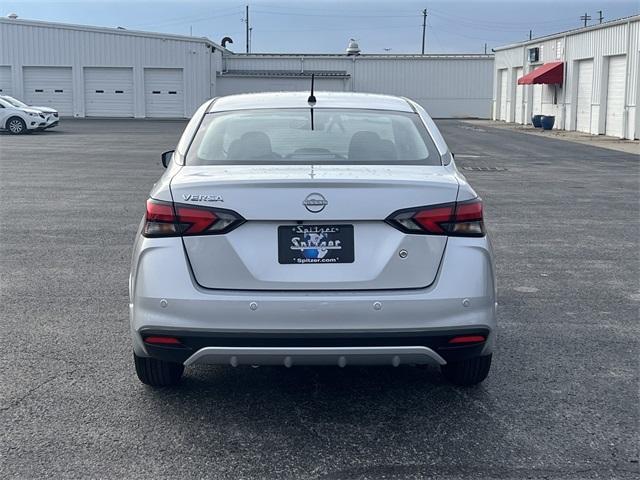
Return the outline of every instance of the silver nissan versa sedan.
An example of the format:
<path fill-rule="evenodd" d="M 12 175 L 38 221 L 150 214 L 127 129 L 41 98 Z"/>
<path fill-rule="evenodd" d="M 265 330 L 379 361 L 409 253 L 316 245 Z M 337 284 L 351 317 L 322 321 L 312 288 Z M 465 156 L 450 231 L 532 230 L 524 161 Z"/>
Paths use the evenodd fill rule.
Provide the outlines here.
<path fill-rule="evenodd" d="M 135 243 L 130 278 L 130 315 L 136 373 L 142 382 L 156 387 L 178 383 L 186 366 L 202 364 L 237 365 L 335 365 L 439 365 L 445 378 L 458 385 L 478 384 L 488 376 L 496 333 L 496 288 L 491 246 L 484 226 L 482 201 L 455 167 L 453 156 L 430 116 L 410 99 L 382 95 L 328 92 L 292 92 L 235 95 L 209 100 L 192 116 L 175 150 L 162 155 L 167 170 L 151 191 Z"/>

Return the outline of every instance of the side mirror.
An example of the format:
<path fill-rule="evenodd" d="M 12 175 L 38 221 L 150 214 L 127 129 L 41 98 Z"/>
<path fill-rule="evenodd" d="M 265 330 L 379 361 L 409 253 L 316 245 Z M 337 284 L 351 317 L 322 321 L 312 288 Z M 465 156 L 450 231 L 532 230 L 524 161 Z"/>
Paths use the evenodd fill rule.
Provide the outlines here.
<path fill-rule="evenodd" d="M 161 154 L 162 165 L 166 168 L 167 168 L 173 157 L 174 151 L 175 150 L 169 150 L 171 151 L 166 151 Z"/>

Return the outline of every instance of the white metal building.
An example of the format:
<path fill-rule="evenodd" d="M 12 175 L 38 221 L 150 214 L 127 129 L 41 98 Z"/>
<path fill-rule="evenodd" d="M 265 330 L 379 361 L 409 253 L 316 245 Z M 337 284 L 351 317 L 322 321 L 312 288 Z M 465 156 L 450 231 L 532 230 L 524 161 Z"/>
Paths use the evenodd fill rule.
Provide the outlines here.
<path fill-rule="evenodd" d="M 235 54 L 207 39 L 183 36 L 5 18 L 0 18 L 0 94 L 11 94 L 30 104 L 53 106 L 64 116 L 87 117 L 189 117 L 203 101 L 217 95 L 258 91 L 301 90 L 309 89 L 311 72 L 316 74 L 316 89 L 386 93 L 411 97 L 422 105 L 435 117 L 490 117 L 493 75 L 493 55 L 348 55 Z"/>
<path fill-rule="evenodd" d="M 309 85 L 308 76 L 314 72 L 318 81 L 317 89 L 379 93 L 410 97 L 425 108 L 435 118 L 468 117 L 489 118 L 491 105 L 491 81 L 493 66 L 493 55 L 361 55 L 355 56 L 331 55 L 251 54 L 247 55 L 224 55 L 223 60 L 223 71 L 218 75 L 217 94 L 264 91 L 308 89 Z"/>
<path fill-rule="evenodd" d="M 219 67 L 223 48 L 206 39 L 112 29 L 0 18 L 0 93 L 13 95 L 29 104 L 55 107 L 63 116 L 88 117 L 189 117 L 201 103 L 215 94 L 215 72 Z"/>
<path fill-rule="evenodd" d="M 556 117 L 554 128 L 579 131 L 594 134 L 604 134 L 620 138 L 637 139 L 640 133 L 640 93 L 639 82 L 640 60 L 640 15 L 634 16 L 544 37 L 521 43 L 494 49 L 495 57 L 493 100 L 493 119 L 524 124 L 531 123 L 531 115 L 552 115 Z"/>

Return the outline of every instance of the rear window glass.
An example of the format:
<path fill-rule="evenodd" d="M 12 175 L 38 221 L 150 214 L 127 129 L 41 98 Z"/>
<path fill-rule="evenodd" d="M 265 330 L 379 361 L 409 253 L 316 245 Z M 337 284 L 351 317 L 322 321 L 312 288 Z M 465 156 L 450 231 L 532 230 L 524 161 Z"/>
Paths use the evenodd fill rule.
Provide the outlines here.
<path fill-rule="evenodd" d="M 301 109 L 266 109 L 211 113 L 206 115 L 189 149 L 186 160 L 186 165 L 277 164 L 400 164 L 441 165 L 440 157 L 418 114 L 392 111 L 345 109 Z"/>

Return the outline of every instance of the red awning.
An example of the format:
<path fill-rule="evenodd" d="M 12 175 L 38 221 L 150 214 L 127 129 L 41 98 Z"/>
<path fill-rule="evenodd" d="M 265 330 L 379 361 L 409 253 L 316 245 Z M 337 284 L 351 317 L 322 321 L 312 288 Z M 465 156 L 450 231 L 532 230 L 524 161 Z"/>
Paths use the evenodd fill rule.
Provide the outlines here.
<path fill-rule="evenodd" d="M 549 62 L 537 68 L 531 72 L 518 79 L 517 83 L 521 85 L 530 84 L 563 84 L 563 62 Z"/>

